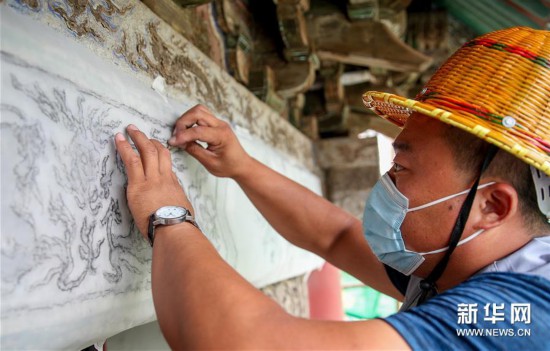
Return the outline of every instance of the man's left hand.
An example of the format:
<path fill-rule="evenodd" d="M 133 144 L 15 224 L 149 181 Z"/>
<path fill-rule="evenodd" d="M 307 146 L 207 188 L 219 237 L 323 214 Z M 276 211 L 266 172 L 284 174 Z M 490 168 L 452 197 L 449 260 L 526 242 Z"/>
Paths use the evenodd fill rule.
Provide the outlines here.
<path fill-rule="evenodd" d="M 116 148 L 120 155 L 126 169 L 128 180 L 127 195 L 128 205 L 138 228 L 144 237 L 147 237 L 148 220 L 151 214 L 161 207 L 170 205 L 186 207 L 194 214 L 193 208 L 172 169 L 171 155 L 169 150 L 156 140 L 150 139 L 133 125 L 128 125 L 127 131 L 138 150 L 139 154 L 135 152 L 130 144 L 121 133 L 116 134 L 115 139 Z"/>

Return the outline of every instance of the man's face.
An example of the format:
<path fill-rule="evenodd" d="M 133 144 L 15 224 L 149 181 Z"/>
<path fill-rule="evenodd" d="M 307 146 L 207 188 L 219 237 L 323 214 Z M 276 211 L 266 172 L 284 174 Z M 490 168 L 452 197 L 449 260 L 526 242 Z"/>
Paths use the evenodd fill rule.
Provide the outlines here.
<path fill-rule="evenodd" d="M 415 113 L 408 120 L 404 128 L 394 142 L 395 153 L 394 166 L 390 173 L 399 191 L 409 199 L 409 208 L 416 207 L 452 194 L 465 190 L 471 186 L 466 179 L 465 174 L 457 169 L 449 147 L 445 140 L 445 133 L 449 126 L 432 118 Z M 462 195 L 447 201 L 407 214 L 401 228 L 403 236 L 407 249 L 419 252 L 424 252 L 442 248 L 448 246 L 450 233 L 466 195 Z M 415 273 L 421 275 L 430 271 L 432 264 L 423 264 Z M 431 255 L 426 257 L 427 261 L 438 262 L 440 255 Z"/>

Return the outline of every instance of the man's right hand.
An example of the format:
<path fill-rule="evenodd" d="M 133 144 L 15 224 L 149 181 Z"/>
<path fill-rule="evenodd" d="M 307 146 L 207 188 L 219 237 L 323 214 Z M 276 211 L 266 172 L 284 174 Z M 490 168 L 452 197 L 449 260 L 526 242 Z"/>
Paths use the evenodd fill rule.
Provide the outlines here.
<path fill-rule="evenodd" d="M 217 118 L 205 107 L 201 105 L 197 105 L 184 113 L 177 121 L 173 134 L 167 144 L 182 148 L 194 157 L 212 174 L 219 177 L 223 177 L 236 178 L 246 173 L 249 165 L 252 159 L 242 147 L 228 123 Z M 206 149 L 196 142 L 199 141 L 203 142 L 207 144 Z"/>
<path fill-rule="evenodd" d="M 340 268 L 357 277 L 370 286 L 391 296 L 401 297 L 390 281 L 383 266 L 372 252 L 364 238 L 361 222 L 356 218 L 305 187 L 257 161 L 246 153 L 228 124 L 218 119 L 205 106 L 197 105 L 182 115 L 176 123 L 173 137 L 169 141 L 170 145 L 181 147 L 198 160 L 212 174 L 221 177 L 229 177 L 234 179 L 254 205 L 275 230 L 287 240 L 297 246 L 315 253 Z M 207 148 L 203 148 L 197 141 L 207 142 Z"/>

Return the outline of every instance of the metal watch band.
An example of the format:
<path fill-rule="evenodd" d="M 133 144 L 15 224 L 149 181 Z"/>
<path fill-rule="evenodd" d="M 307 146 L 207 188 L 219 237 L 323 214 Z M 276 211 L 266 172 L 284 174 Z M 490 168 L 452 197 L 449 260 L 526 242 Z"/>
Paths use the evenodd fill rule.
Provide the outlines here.
<path fill-rule="evenodd" d="M 155 213 L 151 214 L 149 218 L 148 229 L 147 237 L 151 247 L 153 247 L 155 236 L 155 229 L 156 225 L 154 223 L 156 218 L 155 217 Z M 200 230 L 200 228 L 192 216 L 186 215 L 182 221 L 177 224 L 187 222 L 193 225 L 198 229 Z"/>

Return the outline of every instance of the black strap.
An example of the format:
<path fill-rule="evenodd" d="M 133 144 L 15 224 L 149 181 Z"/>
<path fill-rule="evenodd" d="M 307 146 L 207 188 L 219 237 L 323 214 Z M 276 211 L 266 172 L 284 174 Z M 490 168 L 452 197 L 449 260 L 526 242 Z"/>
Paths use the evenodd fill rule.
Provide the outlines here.
<path fill-rule="evenodd" d="M 152 247 L 153 247 L 154 241 L 154 236 L 155 228 L 154 224 L 155 218 L 155 213 L 154 213 L 149 216 L 148 229 L 148 234 L 147 232 L 148 237 L 148 240 L 151 246 Z"/>
<path fill-rule="evenodd" d="M 405 296 L 408 285 L 411 277 L 407 276 L 400 272 L 385 264 L 383 264 L 384 267 L 389 278 L 391 282 L 398 291 L 404 296 Z"/>
<path fill-rule="evenodd" d="M 422 303 L 431 297 L 437 294 L 437 287 L 436 282 L 443 274 L 447 266 L 451 256 L 455 249 L 463 233 L 464 228 L 468 219 L 470 212 L 482 174 L 487 168 L 499 149 L 495 145 L 490 145 L 487 151 L 483 162 L 480 168 L 478 175 L 463 204 L 451 233 L 448 249 L 443 257 L 434 268 L 427 278 L 421 281 L 420 286 L 422 293 L 419 299 L 418 304 Z"/>

